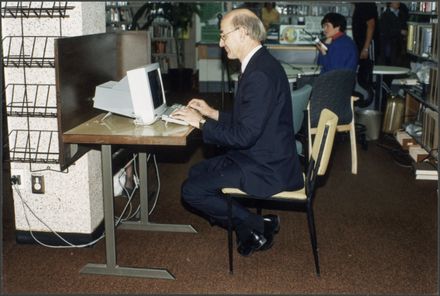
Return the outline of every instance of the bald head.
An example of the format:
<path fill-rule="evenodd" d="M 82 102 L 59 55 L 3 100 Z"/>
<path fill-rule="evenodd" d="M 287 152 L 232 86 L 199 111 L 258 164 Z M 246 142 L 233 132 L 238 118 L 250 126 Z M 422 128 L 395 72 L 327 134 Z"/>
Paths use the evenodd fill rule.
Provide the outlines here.
<path fill-rule="evenodd" d="M 225 15 L 223 20 L 227 21 L 231 21 L 231 24 L 235 27 L 240 27 L 245 29 L 251 39 L 260 42 L 264 41 L 266 38 L 266 31 L 263 24 L 256 14 L 251 11 L 251 10 L 243 8 L 239 8 L 241 9 L 236 9 L 232 10 Z"/>

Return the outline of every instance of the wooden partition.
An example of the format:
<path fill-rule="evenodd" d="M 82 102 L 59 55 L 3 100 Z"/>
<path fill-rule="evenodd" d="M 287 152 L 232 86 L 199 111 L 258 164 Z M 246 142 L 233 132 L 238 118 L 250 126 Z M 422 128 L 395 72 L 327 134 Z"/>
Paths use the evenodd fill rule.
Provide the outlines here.
<path fill-rule="evenodd" d="M 59 155 L 60 165 L 63 170 L 87 152 L 90 147 L 73 144 L 64 144 L 62 134 L 67 131 L 102 112 L 102 110 L 93 109 L 93 100 L 96 86 L 110 80 L 117 81 L 123 78 L 128 70 L 148 64 L 151 60 L 150 41 L 147 31 L 139 32 L 116 32 L 61 38 L 55 40 L 55 59 L 58 125 L 59 135 Z"/>

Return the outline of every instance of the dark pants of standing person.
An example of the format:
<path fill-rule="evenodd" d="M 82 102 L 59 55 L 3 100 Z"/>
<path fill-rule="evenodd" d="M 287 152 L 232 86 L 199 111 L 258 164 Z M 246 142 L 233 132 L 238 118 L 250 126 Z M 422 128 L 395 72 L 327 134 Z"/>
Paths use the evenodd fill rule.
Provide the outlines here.
<path fill-rule="evenodd" d="M 242 175 L 241 170 L 233 161 L 222 155 L 201 162 L 195 165 L 190 169 L 189 176 L 182 186 L 182 196 L 184 204 L 189 205 L 212 223 L 216 223 L 223 227 L 227 227 L 227 200 L 221 193 L 221 188 L 230 187 L 239 188 L 241 183 Z M 264 231 L 264 223 L 262 217 L 256 214 L 251 212 L 245 207 L 234 201 L 232 207 L 232 219 L 237 235 L 241 239 L 245 239 L 249 234 L 251 230 L 255 230 L 261 233 Z"/>

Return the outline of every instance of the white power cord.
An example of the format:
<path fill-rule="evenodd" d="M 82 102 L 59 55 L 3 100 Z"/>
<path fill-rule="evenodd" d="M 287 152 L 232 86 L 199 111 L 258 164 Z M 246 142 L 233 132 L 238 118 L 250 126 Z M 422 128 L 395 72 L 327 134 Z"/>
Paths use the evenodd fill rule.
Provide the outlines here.
<path fill-rule="evenodd" d="M 51 248 L 81 248 L 90 246 L 94 244 L 100 240 L 104 237 L 104 233 L 98 238 L 88 243 L 84 244 L 77 245 L 73 244 L 65 239 L 55 231 L 40 218 L 38 216 L 30 207 L 25 200 L 24 200 L 18 187 L 16 184 L 12 184 L 17 193 L 22 203 L 21 202 L 26 221 L 29 228 L 29 231 L 33 239 L 38 243 L 43 246 Z M 67 246 L 59 246 L 49 245 L 42 242 L 35 237 L 31 228 L 26 209 L 27 208 L 32 215 L 46 227 L 53 233 L 61 240 L 67 244 Z"/>
<path fill-rule="evenodd" d="M 149 216 L 153 212 L 156 206 L 158 199 L 160 191 L 161 185 L 160 180 L 159 171 L 156 159 L 156 157 L 153 153 L 153 159 L 156 171 L 157 185 L 157 189 L 155 199 L 150 211 L 149 212 Z"/>
<path fill-rule="evenodd" d="M 93 245 L 106 236 L 105 235 L 104 232 L 101 236 L 94 240 L 85 244 L 76 245 L 68 241 L 64 238 L 41 219 L 31 208 L 24 199 L 19 188 L 17 184 L 13 184 L 13 187 L 17 193 L 21 201 L 23 211 L 27 225 L 28 225 L 30 234 L 35 241 L 39 244 L 46 247 L 51 248 L 82 248 L 87 247 Z M 28 218 L 28 214 L 26 208 L 33 216 L 56 236 L 62 241 L 68 245 L 66 246 L 61 246 L 49 245 L 42 242 L 36 238 L 31 228 L 30 222 Z M 115 217 L 115 227 L 119 225 L 123 221 L 131 219 L 138 213 L 140 209 L 140 204 L 137 208 L 135 212 L 131 215 L 132 207 L 131 203 L 134 193 L 139 186 L 139 180 L 137 176 L 136 161 L 136 154 L 131 161 L 127 163 L 124 169 L 128 166 L 133 163 L 134 171 L 133 175 L 135 186 L 131 193 L 121 184 L 123 190 L 125 190 L 128 197 L 128 200 L 126 204 L 119 217 Z M 154 202 L 149 212 L 149 216 L 153 212 L 156 206 L 158 199 L 160 191 L 160 180 L 159 171 L 155 155 L 153 153 L 153 161 L 155 166 L 157 182 L 157 189 Z M 127 218 L 122 218 L 126 211 L 128 206 L 130 208 L 129 213 Z M 147 158 L 147 164 L 150 158 L 150 153 Z M 118 179 L 121 183 L 120 177 L 123 175 L 121 174 Z"/>

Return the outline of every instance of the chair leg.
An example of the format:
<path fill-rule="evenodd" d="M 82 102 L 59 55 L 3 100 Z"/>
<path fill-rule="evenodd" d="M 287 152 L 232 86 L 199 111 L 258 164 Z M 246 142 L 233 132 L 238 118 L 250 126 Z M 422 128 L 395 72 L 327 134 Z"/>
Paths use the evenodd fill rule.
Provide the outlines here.
<path fill-rule="evenodd" d="M 351 150 L 352 168 L 352 174 L 357 174 L 357 155 L 356 138 L 355 127 L 354 122 L 352 122 L 350 128 L 350 138 Z"/>
<path fill-rule="evenodd" d="M 227 196 L 227 201 L 228 221 L 228 246 L 229 266 L 229 270 L 230 274 L 233 274 L 233 240 L 232 235 L 233 237 L 232 228 L 232 198 L 231 196 Z"/>
<path fill-rule="evenodd" d="M 319 278 L 320 273 L 319 258 L 317 244 L 316 232 L 315 228 L 313 210 L 310 206 L 307 209 L 307 217 L 308 221 L 309 231 L 312 247 L 314 257 L 316 273 Z"/>

